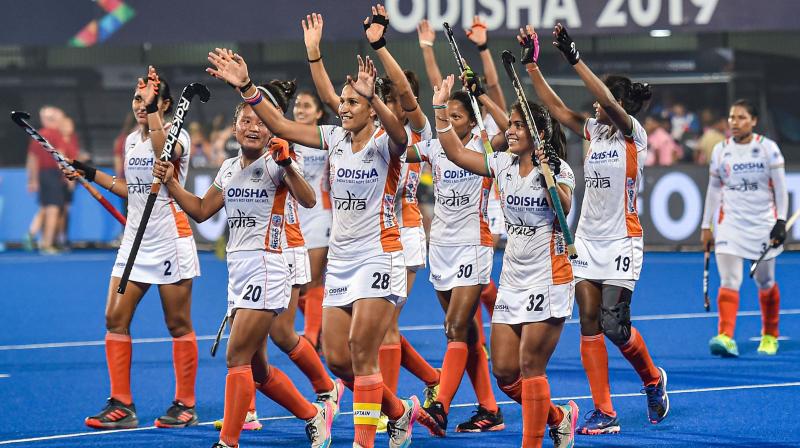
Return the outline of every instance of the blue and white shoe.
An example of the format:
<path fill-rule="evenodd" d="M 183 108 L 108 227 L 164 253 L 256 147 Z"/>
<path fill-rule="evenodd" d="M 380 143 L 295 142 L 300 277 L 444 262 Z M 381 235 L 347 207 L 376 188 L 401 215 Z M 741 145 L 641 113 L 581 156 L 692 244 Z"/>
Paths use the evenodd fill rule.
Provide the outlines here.
<path fill-rule="evenodd" d="M 711 354 L 714 355 L 724 357 L 738 357 L 739 355 L 738 348 L 735 340 L 724 334 L 719 334 L 709 340 L 709 346 Z"/>
<path fill-rule="evenodd" d="M 654 425 L 665 419 L 669 411 L 669 400 L 667 392 L 667 375 L 664 369 L 659 366 L 660 378 L 657 384 L 644 387 L 643 392 L 647 395 L 648 411 L 648 415 L 649 421 Z"/>
<path fill-rule="evenodd" d="M 584 423 L 578 428 L 577 432 L 584 435 L 616 434 L 620 432 L 620 427 L 619 422 L 616 416 L 611 416 L 602 412 L 598 409 L 595 409 L 586 414 Z"/>

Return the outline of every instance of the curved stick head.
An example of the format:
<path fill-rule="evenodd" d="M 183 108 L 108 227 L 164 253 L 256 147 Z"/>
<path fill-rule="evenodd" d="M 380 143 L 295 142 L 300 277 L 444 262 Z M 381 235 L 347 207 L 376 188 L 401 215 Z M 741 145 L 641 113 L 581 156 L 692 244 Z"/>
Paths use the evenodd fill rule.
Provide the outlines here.
<path fill-rule="evenodd" d="M 189 96 L 197 95 L 202 103 L 206 103 L 210 98 L 210 92 L 208 88 L 202 83 L 195 82 L 188 85 L 187 87 L 189 90 Z"/>
<path fill-rule="evenodd" d="M 11 111 L 11 119 L 18 125 L 24 127 L 28 127 L 24 120 L 29 120 L 31 117 L 29 113 L 22 111 Z"/>
<path fill-rule="evenodd" d="M 504 64 L 512 64 L 516 61 L 515 58 L 512 53 L 508 50 L 504 50 L 502 53 L 501 57 Z"/>
<path fill-rule="evenodd" d="M 452 38 L 454 36 L 453 31 L 448 22 L 443 22 L 443 26 L 448 36 Z"/>
<path fill-rule="evenodd" d="M 507 50 L 504 50 L 501 56 L 504 67 L 510 80 L 514 83 L 516 79 L 515 74 L 513 63 L 515 62 L 515 58 L 511 52 Z"/>

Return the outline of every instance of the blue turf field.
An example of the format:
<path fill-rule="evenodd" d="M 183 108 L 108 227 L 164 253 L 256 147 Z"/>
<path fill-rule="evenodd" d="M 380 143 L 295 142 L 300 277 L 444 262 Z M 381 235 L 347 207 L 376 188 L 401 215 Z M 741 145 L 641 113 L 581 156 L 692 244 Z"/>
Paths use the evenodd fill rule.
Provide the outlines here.
<path fill-rule="evenodd" d="M 109 391 L 102 341 L 105 296 L 114 252 L 82 252 L 57 257 L 10 253 L 0 255 L 0 278 L 3 288 L 0 340 L 0 445 L 47 447 L 210 447 L 218 435 L 208 423 L 222 416 L 225 374 L 224 355 L 211 359 L 208 349 L 225 308 L 226 274 L 225 264 L 208 254 L 201 255 L 203 276 L 195 282 L 193 319 L 200 346 L 200 364 L 197 381 L 198 411 L 204 425 L 184 430 L 152 429 L 152 421 L 170 404 L 174 390 L 170 341 L 154 289 L 144 298 L 133 324 L 134 345 L 132 387 L 142 428 L 132 431 L 92 432 L 83 425 L 83 418 L 100 410 Z M 667 369 L 672 408 L 668 419 L 655 427 L 647 423 L 644 397 L 636 374 L 609 342 L 613 400 L 621 419 L 622 434 L 613 436 L 578 437 L 577 446 L 613 447 L 664 446 L 720 446 L 800 447 L 800 299 L 792 292 L 800 289 L 800 254 L 786 254 L 779 258 L 777 275 L 782 293 L 781 333 L 787 337 L 776 357 L 766 358 L 755 353 L 758 342 L 749 340 L 761 331 L 755 287 L 747 280 L 743 288 L 737 338 L 742 356 L 738 359 L 719 359 L 708 356 L 707 341 L 716 331 L 715 313 L 703 313 L 701 291 L 702 254 L 651 253 L 646 256 L 643 273 L 633 300 L 634 323 L 644 336 L 655 362 Z M 405 335 L 434 366 L 441 363 L 445 344 L 441 324 L 443 316 L 423 271 L 401 319 Z M 582 410 L 590 408 L 589 391 L 579 358 L 577 323 L 568 323 L 548 371 L 553 397 L 557 400 L 575 399 Z M 521 433 L 520 408 L 496 389 L 508 426 L 504 432 L 472 435 L 452 434 L 445 439 L 432 439 L 421 426 L 415 430 L 414 447 L 520 447 Z M 289 413 L 260 396 L 257 408 L 265 426 L 261 432 L 243 434 L 242 446 L 307 446 L 302 422 L 284 417 Z M 454 400 L 450 427 L 470 416 L 474 395 L 466 379 Z M 272 362 L 292 376 L 299 389 L 311 398 L 311 387 L 285 355 L 272 346 L 268 349 Z M 334 447 L 351 447 L 352 419 L 344 414 L 334 425 Z M 420 393 L 423 386 L 405 372 L 401 373 L 400 395 Z M 343 403 L 343 412 L 351 409 L 349 391 Z M 494 277 L 499 275 L 500 258 L 497 254 Z M 379 436 L 377 447 L 386 445 L 386 436 Z M 712 290 L 716 290 L 716 274 L 712 274 Z"/>

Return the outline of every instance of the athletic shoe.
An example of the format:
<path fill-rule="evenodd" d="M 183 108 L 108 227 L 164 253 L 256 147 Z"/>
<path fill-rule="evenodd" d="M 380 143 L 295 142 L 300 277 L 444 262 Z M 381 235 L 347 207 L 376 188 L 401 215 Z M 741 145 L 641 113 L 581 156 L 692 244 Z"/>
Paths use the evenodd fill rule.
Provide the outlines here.
<path fill-rule="evenodd" d="M 317 409 L 317 414 L 306 422 L 306 433 L 312 448 L 328 448 L 331 444 L 331 430 L 334 412 L 333 406 L 330 402 L 326 401 L 322 403 L 312 403 Z"/>
<path fill-rule="evenodd" d="M 376 428 L 376 433 L 385 433 L 387 432 L 388 422 L 389 421 L 388 416 L 381 412 Z"/>
<path fill-rule="evenodd" d="M 424 400 L 423 407 L 426 408 L 430 407 L 433 403 L 437 399 L 440 387 L 439 383 L 432 386 L 426 386 L 423 392 Z M 441 368 L 436 369 L 441 375 Z"/>
<path fill-rule="evenodd" d="M 708 340 L 711 353 L 713 355 L 724 357 L 738 357 L 739 355 L 738 348 L 735 340 L 722 333 Z"/>
<path fill-rule="evenodd" d="M 649 420 L 652 424 L 656 424 L 662 421 L 667 415 L 669 411 L 669 400 L 667 392 L 667 375 L 664 369 L 659 366 L 660 377 L 659 381 L 654 385 L 644 387 L 643 391 L 647 395 L 648 411 L 648 416 Z"/>
<path fill-rule="evenodd" d="M 432 436 L 443 437 L 446 435 L 446 430 L 448 422 L 447 414 L 444 409 L 442 403 L 438 401 L 434 401 L 431 406 L 421 408 L 418 417 L 419 422 L 427 428 Z"/>
<path fill-rule="evenodd" d="M 23 250 L 27 252 L 31 252 L 35 249 L 36 243 L 34 239 L 34 235 L 30 234 L 31 233 L 26 233 L 23 238 L 22 242 L 22 246 Z"/>
<path fill-rule="evenodd" d="M 337 418 L 340 412 L 340 405 L 342 397 L 344 393 L 345 386 L 341 379 L 332 380 L 334 387 L 330 391 L 317 394 L 316 402 L 320 403 L 326 401 L 331 403 L 333 407 L 333 416 L 334 420 Z"/>
<path fill-rule="evenodd" d="M 166 412 L 166 414 L 156 419 L 154 423 L 156 427 L 163 428 L 180 428 L 197 425 L 199 421 L 197 413 L 194 407 L 189 407 L 176 400 Z"/>
<path fill-rule="evenodd" d="M 497 412 L 493 413 L 482 407 L 479 405 L 477 410 L 473 411 L 473 415 L 468 421 L 458 424 L 456 428 L 456 432 L 479 432 L 500 431 L 505 429 L 504 421 L 501 410 L 498 408 Z"/>
<path fill-rule="evenodd" d="M 774 336 L 766 334 L 763 334 L 757 352 L 764 355 L 775 355 L 779 347 L 778 339 Z"/>
<path fill-rule="evenodd" d="M 576 431 L 581 434 L 588 435 L 611 434 L 620 432 L 620 426 L 617 417 L 608 415 L 597 409 L 595 409 L 586 414 L 584 423 Z"/>
<path fill-rule="evenodd" d="M 254 411 L 248 411 L 245 421 L 242 427 L 242 430 L 251 431 L 257 431 L 262 429 L 262 425 L 258 419 L 257 413 L 254 409 Z M 223 420 L 217 420 L 213 423 L 216 430 L 220 431 L 223 425 Z"/>
<path fill-rule="evenodd" d="M 134 404 L 126 405 L 120 401 L 113 398 L 108 398 L 106 407 L 98 414 L 86 418 L 85 423 L 88 427 L 96 429 L 131 429 L 139 426 Z"/>
<path fill-rule="evenodd" d="M 211 447 L 214 448 L 236 448 L 241 446 L 239 445 L 238 445 L 235 447 L 230 446 L 226 444 L 220 440 Z"/>
<path fill-rule="evenodd" d="M 389 435 L 389 448 L 406 448 L 411 445 L 412 433 L 413 426 L 418 417 L 420 408 L 419 400 L 416 396 L 412 396 L 408 399 L 401 400 L 405 409 L 401 417 L 394 421 L 389 421 L 387 427 L 387 431 Z"/>
<path fill-rule="evenodd" d="M 567 405 L 561 405 L 557 406 L 562 410 L 564 416 L 562 420 L 559 424 L 550 426 L 549 430 L 549 434 L 553 442 L 555 448 L 574 448 L 576 428 L 579 410 L 577 404 L 573 401 L 569 401 Z"/>

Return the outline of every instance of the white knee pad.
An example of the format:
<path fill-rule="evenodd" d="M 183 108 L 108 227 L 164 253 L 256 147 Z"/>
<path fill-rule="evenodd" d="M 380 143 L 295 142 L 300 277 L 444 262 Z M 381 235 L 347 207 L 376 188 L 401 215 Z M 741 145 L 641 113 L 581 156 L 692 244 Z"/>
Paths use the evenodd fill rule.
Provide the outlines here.
<path fill-rule="evenodd" d="M 754 274 L 754 280 L 758 289 L 763 290 L 770 289 L 775 283 L 775 267 L 776 257 L 771 259 L 762 261 Z"/>
<path fill-rule="evenodd" d="M 743 267 L 743 262 L 742 258 L 734 255 L 715 253 L 715 257 L 720 278 L 720 287 L 733 290 L 738 291 L 742 283 Z"/>

